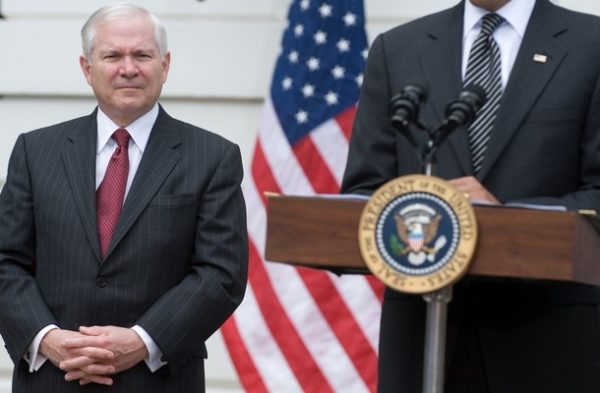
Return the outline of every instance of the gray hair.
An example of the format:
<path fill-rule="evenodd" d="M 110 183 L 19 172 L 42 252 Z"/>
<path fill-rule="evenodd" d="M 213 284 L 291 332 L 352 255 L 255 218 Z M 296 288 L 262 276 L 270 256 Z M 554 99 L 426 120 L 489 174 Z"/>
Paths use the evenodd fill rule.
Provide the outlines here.
<path fill-rule="evenodd" d="M 122 2 L 116 2 L 105 6 L 97 10 L 91 15 L 82 28 L 81 33 L 83 54 L 90 62 L 92 56 L 93 48 L 98 26 L 103 23 L 111 20 L 124 19 L 135 15 L 146 14 L 154 25 L 155 39 L 160 51 L 161 58 L 164 58 L 168 50 L 167 45 L 167 40 L 166 31 L 163 25 L 157 17 L 144 8 L 130 3 Z"/>

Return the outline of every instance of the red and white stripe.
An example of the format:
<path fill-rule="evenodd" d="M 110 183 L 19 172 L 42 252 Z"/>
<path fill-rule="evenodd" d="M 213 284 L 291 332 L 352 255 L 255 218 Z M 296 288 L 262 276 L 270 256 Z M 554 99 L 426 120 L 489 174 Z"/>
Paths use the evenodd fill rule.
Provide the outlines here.
<path fill-rule="evenodd" d="M 371 277 L 357 276 L 337 276 L 325 272 L 298 268 L 264 261 L 266 216 L 264 192 L 269 191 L 289 195 L 310 195 L 326 193 L 338 193 L 346 160 L 351 126 L 355 108 L 321 125 L 293 147 L 289 143 L 275 114 L 271 101 L 267 99 L 265 105 L 248 181 L 243 185 L 248 214 L 248 229 L 250 241 L 250 260 L 248 289 L 243 303 L 221 330 L 244 389 L 249 392 L 372 392 L 376 390 L 377 367 L 377 347 L 383 286 Z"/>

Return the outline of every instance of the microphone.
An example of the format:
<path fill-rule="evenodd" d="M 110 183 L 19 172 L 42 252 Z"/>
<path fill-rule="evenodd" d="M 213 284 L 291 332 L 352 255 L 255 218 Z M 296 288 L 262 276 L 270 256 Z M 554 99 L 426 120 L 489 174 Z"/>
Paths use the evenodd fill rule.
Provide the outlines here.
<path fill-rule="evenodd" d="M 435 151 L 441 144 L 453 131 L 462 126 L 468 127 L 474 120 L 477 113 L 486 102 L 486 94 L 483 88 L 478 85 L 470 85 L 463 88 L 459 95 L 458 99 L 449 103 L 446 107 L 445 112 L 446 117 L 443 121 L 432 133 L 433 151 Z"/>
<path fill-rule="evenodd" d="M 425 101 L 427 97 L 427 85 L 424 83 L 409 83 L 397 94 L 390 99 L 390 106 L 391 122 L 395 128 L 401 131 L 407 128 L 409 124 L 417 121 L 420 107 Z"/>
<path fill-rule="evenodd" d="M 427 93 L 426 84 L 416 83 L 409 83 L 402 89 L 400 93 L 393 96 L 390 102 L 390 106 L 391 122 L 395 129 L 401 132 L 414 148 L 418 148 L 418 144 L 408 127 L 412 123 L 416 123 L 419 128 L 423 128 L 418 119 L 420 107 L 426 99 Z"/>
<path fill-rule="evenodd" d="M 477 112 L 478 112 L 487 100 L 485 91 L 479 85 L 469 85 L 463 89 L 459 95 L 458 99 L 448 104 L 445 111 L 446 117 L 446 124 L 450 129 L 454 129 L 464 125 L 468 127 L 473 121 Z"/>

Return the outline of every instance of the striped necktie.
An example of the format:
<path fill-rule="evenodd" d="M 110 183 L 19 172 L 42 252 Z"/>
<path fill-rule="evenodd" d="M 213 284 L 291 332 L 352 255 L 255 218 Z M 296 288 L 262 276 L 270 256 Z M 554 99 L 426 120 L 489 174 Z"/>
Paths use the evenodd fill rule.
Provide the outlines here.
<path fill-rule="evenodd" d="M 474 121 L 468 129 L 468 134 L 474 172 L 475 174 L 479 172 L 497 114 L 502 93 L 501 64 L 500 50 L 493 36 L 493 31 L 505 20 L 500 16 L 494 13 L 483 16 L 481 30 L 475 40 L 471 49 L 464 81 L 464 86 L 475 85 L 481 86 L 486 93 L 487 101 L 478 113 Z"/>

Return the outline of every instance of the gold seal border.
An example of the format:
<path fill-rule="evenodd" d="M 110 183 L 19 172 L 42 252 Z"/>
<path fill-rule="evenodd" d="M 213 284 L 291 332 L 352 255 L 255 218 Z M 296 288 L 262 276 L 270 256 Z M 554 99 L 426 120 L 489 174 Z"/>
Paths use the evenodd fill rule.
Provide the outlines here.
<path fill-rule="evenodd" d="M 442 179 L 435 177 L 420 175 L 410 175 L 397 178 L 386 183 L 376 190 L 363 209 L 359 222 L 358 235 L 360 252 L 367 266 L 372 273 L 387 286 L 397 291 L 412 294 L 419 294 L 432 292 L 454 283 L 466 273 L 475 251 L 477 239 L 477 223 L 473 207 L 463 193 Z M 376 242 L 376 224 L 383 210 L 396 199 L 412 193 L 425 193 L 433 195 L 446 202 L 456 217 L 460 234 L 458 243 L 454 254 L 443 267 L 428 275 L 413 276 L 402 273 L 390 266 L 381 255 Z"/>

